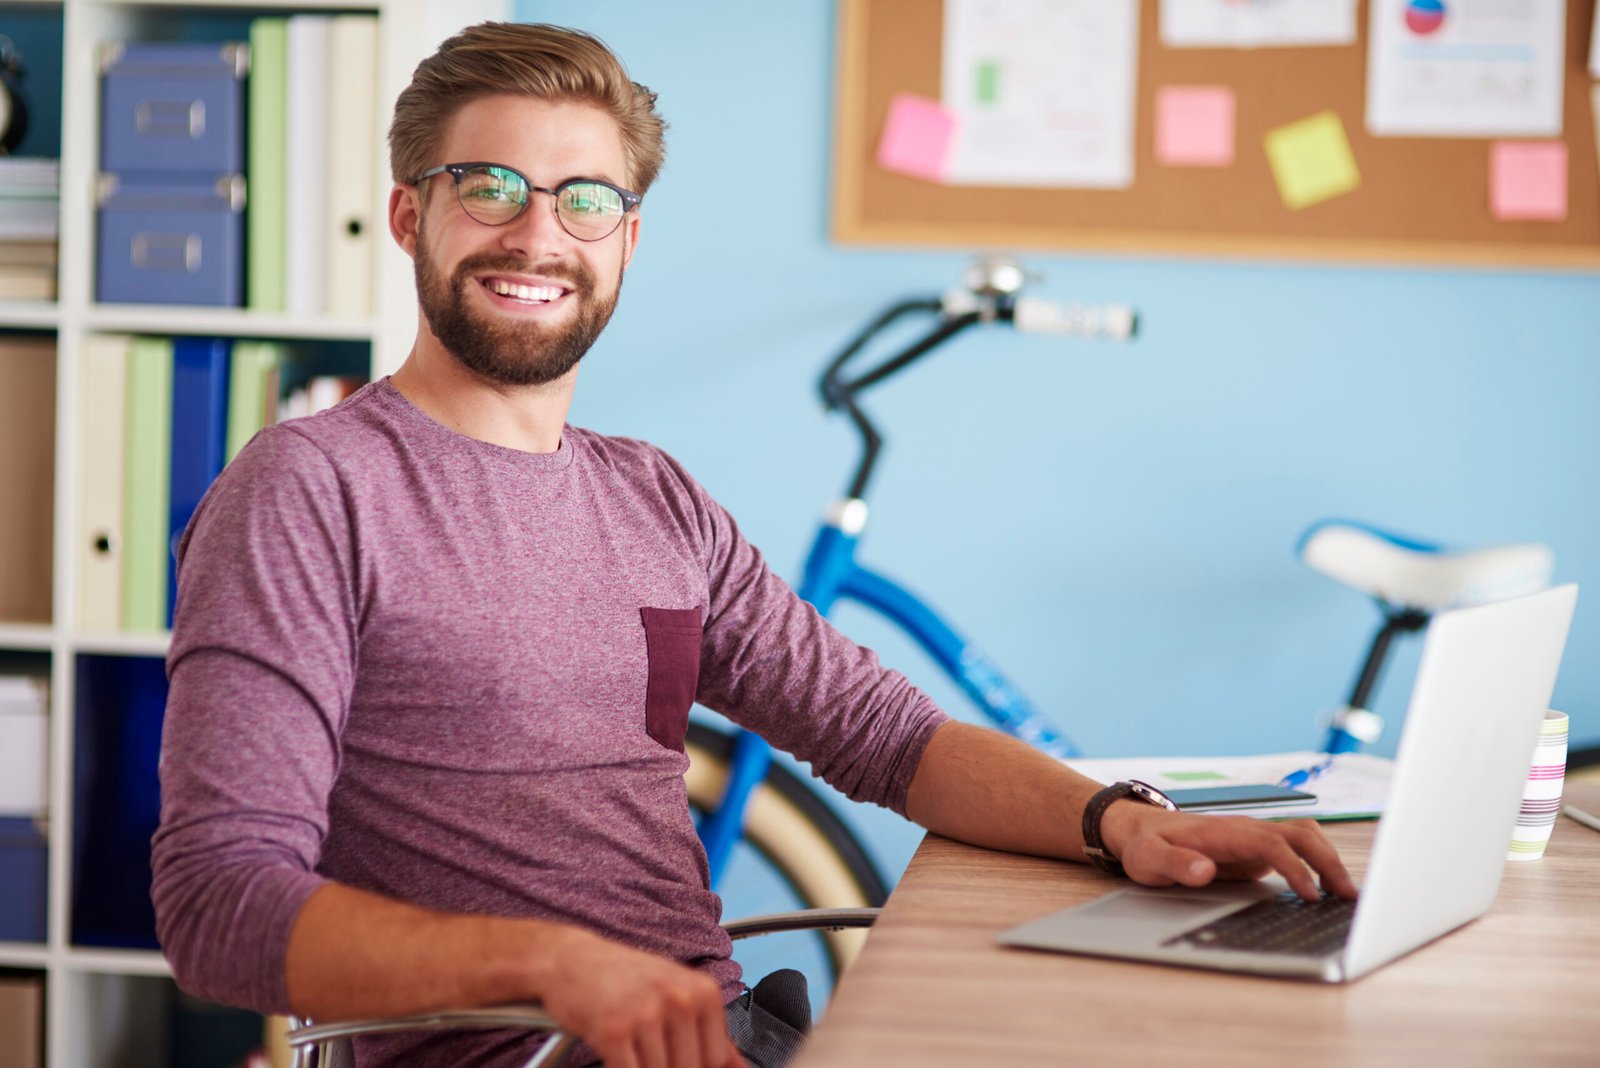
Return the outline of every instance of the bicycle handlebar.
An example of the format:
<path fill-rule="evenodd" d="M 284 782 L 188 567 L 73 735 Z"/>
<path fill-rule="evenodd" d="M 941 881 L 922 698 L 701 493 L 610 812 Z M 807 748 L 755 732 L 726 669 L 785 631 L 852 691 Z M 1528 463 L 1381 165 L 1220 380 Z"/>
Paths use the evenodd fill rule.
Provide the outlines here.
<path fill-rule="evenodd" d="M 968 269 L 966 284 L 935 298 L 914 298 L 893 304 L 872 321 L 829 363 L 817 385 L 825 408 L 830 411 L 843 408 L 863 439 L 863 453 L 847 492 L 850 499 L 862 499 L 884 439 L 856 402 L 856 395 L 896 373 L 969 326 L 981 323 L 1007 322 L 1021 331 L 1089 339 L 1128 340 L 1137 332 L 1137 314 L 1131 306 L 1062 304 L 1043 298 L 1017 296 L 1027 277 L 1018 263 L 1008 258 L 983 258 Z M 903 317 L 918 312 L 937 315 L 939 321 L 925 335 L 852 380 L 843 378 L 844 367 L 877 335 Z"/>

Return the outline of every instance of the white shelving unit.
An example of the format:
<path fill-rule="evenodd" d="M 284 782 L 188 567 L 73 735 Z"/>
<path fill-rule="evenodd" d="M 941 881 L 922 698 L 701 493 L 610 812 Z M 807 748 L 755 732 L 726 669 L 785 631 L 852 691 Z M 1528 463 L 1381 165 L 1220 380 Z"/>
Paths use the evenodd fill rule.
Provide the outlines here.
<path fill-rule="evenodd" d="M 414 337 L 416 317 L 410 262 L 387 238 L 388 166 L 382 128 L 372 131 L 378 179 L 371 193 L 379 255 L 371 316 L 361 319 L 328 319 L 187 306 L 100 305 L 93 302 L 95 198 L 99 135 L 97 45 L 108 40 L 173 40 L 187 22 L 221 14 L 239 17 L 304 12 L 374 13 L 379 18 L 380 122 L 385 129 L 392 102 L 420 59 L 461 26 L 490 18 L 509 18 L 509 0 L 367 0 L 350 3 L 315 0 L 263 3 L 247 0 L 0 0 L 0 23 L 8 9 L 60 13 L 63 43 L 59 302 L 0 302 L 0 330 L 53 333 L 57 341 L 52 620 L 47 626 L 0 620 L 0 653 L 49 658 L 51 687 L 48 771 L 48 929 L 44 944 L 0 943 L 0 967 L 40 970 L 46 975 L 46 1045 L 49 1068 L 127 1068 L 169 1064 L 158 1034 L 168 967 L 159 953 L 81 947 L 70 944 L 76 663 L 79 655 L 165 656 L 167 634 L 89 633 L 76 627 L 77 581 L 76 569 L 80 363 L 87 339 L 101 333 L 222 336 L 298 341 L 363 342 L 371 344 L 370 374 L 377 378 L 400 365 Z"/>

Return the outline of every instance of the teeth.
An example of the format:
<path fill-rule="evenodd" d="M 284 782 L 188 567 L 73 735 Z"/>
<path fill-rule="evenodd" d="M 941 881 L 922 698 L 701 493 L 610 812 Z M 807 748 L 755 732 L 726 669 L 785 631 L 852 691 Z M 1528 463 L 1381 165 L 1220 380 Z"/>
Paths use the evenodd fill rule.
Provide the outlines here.
<path fill-rule="evenodd" d="M 559 298 L 564 291 L 558 287 L 539 287 L 514 284 L 500 279 L 491 279 L 487 284 L 492 291 L 500 295 L 530 302 L 548 302 Z"/>

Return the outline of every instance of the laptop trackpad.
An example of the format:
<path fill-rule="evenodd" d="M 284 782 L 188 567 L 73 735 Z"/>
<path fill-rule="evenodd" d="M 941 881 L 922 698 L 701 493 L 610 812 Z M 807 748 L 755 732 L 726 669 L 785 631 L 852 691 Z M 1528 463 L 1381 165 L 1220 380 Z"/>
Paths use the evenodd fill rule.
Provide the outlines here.
<path fill-rule="evenodd" d="M 1266 893 L 1260 883 L 1208 889 L 1204 892 L 1132 890 L 1114 892 L 1089 903 L 1052 914 L 1002 933 L 998 940 L 1007 945 L 1087 952 L 1124 952 L 1159 947 L 1165 940 L 1241 908 Z"/>
<path fill-rule="evenodd" d="M 1125 891 L 1111 894 L 1075 910 L 1083 918 L 1098 922 L 1128 920 L 1164 926 L 1172 924 L 1198 925 L 1205 914 L 1218 912 L 1219 906 L 1238 906 L 1237 902 L 1220 901 L 1215 898 L 1200 898 L 1178 895 L 1145 894 L 1134 891 Z"/>

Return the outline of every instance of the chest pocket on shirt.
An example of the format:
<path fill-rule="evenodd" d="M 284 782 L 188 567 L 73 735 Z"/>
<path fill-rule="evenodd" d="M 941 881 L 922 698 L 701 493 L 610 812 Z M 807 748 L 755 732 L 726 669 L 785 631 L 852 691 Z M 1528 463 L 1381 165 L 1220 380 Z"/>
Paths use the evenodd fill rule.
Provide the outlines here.
<path fill-rule="evenodd" d="M 700 663 L 703 611 L 701 607 L 689 609 L 670 609 L 642 607 L 640 612 L 647 640 L 648 668 L 645 715 L 647 734 L 660 745 L 679 752 L 683 751 L 689 710 L 695 699 Z"/>

